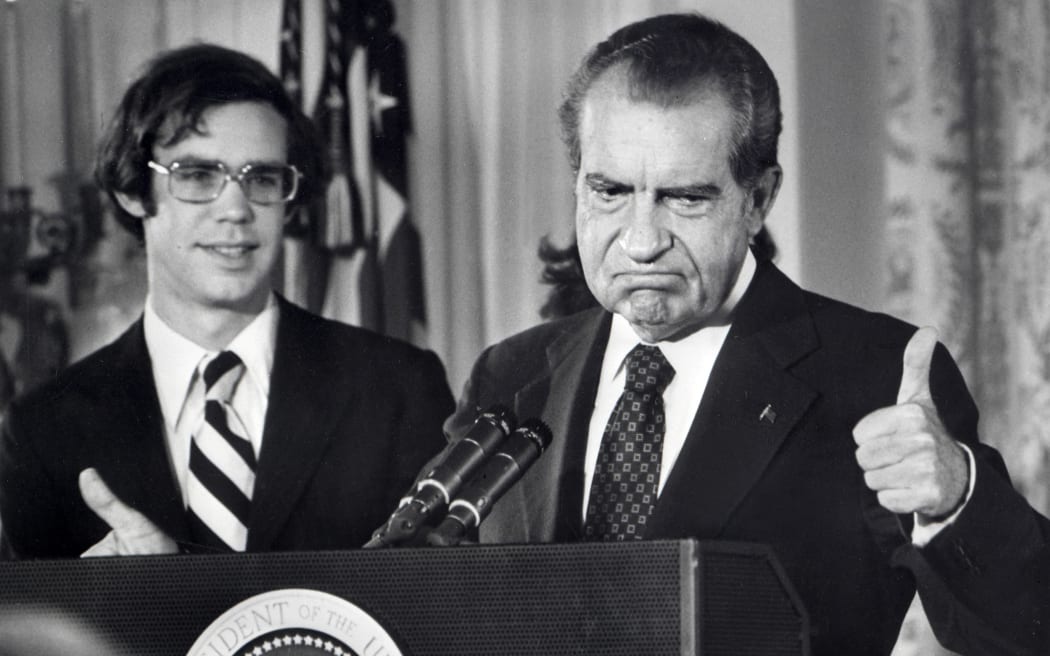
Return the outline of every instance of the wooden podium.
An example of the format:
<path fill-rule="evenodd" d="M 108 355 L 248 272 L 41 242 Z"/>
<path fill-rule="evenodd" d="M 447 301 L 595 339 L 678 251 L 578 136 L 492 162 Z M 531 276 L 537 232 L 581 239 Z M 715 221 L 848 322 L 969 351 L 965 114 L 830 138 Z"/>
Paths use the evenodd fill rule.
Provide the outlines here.
<path fill-rule="evenodd" d="M 474 546 L 445 548 L 118 558 L 0 563 L 0 618 L 29 613 L 44 626 L 73 623 L 94 633 L 120 656 L 185 655 L 198 642 L 192 656 L 230 654 L 296 654 L 355 653 L 359 656 L 390 656 L 398 651 L 409 656 L 609 654 L 616 655 L 796 655 L 809 653 L 809 620 L 771 550 L 759 545 L 684 540 L 605 544 Z M 396 651 L 372 641 L 352 651 L 318 641 L 284 647 L 273 618 L 262 605 L 236 613 L 234 607 L 260 594 L 267 601 L 284 589 L 329 595 L 351 603 L 379 625 L 396 645 Z M 336 630 L 361 632 L 361 623 L 333 610 L 317 611 L 314 619 Z M 278 609 L 295 623 L 297 603 L 287 603 Z M 236 640 L 254 640 L 251 647 L 226 652 Z M 287 635 L 308 636 L 310 632 L 281 630 Z M 308 605 L 298 605 L 300 616 L 309 616 Z M 210 629 L 214 637 L 202 643 Z"/>

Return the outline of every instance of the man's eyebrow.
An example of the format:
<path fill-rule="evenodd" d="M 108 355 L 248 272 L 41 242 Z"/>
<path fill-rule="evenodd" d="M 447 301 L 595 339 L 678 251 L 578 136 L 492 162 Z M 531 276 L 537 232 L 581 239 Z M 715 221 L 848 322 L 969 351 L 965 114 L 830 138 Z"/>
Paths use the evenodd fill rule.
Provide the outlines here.
<path fill-rule="evenodd" d="M 719 185 L 711 183 L 699 183 L 672 187 L 663 187 L 658 190 L 658 197 L 664 197 L 668 196 L 675 197 L 700 197 L 717 198 L 721 196 L 723 191 Z"/>
<path fill-rule="evenodd" d="M 696 197 L 719 198 L 723 193 L 722 187 L 713 183 L 697 183 L 668 187 L 658 188 L 657 197 Z M 633 190 L 633 185 L 615 180 L 602 173 L 591 173 L 584 176 L 585 183 L 591 187 L 614 188 L 626 190 Z"/>
<path fill-rule="evenodd" d="M 213 164 L 221 162 L 221 160 L 211 157 L 206 157 L 193 154 L 185 154 L 173 158 L 172 161 L 176 161 L 183 165 L 190 164 L 196 165 L 207 164 Z"/>
<path fill-rule="evenodd" d="M 219 163 L 223 164 L 226 168 L 240 168 L 246 165 L 254 167 L 283 166 L 287 163 L 283 160 L 275 158 L 268 158 L 254 159 L 235 165 L 213 157 L 209 157 L 192 154 L 187 154 L 173 159 L 183 165 L 210 165 Z"/>
<path fill-rule="evenodd" d="M 607 187 L 616 187 L 626 189 L 633 189 L 632 185 L 617 181 L 601 173 L 590 173 L 585 175 L 584 180 L 587 185 L 592 187 L 596 186 Z"/>

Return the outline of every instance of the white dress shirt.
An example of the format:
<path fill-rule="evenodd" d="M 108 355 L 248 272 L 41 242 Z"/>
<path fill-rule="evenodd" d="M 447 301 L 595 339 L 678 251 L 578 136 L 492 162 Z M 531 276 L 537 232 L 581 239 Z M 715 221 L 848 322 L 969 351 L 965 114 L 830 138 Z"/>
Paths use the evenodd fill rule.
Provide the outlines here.
<path fill-rule="evenodd" d="M 731 314 L 753 278 L 757 264 L 749 251 L 736 281 L 715 320 L 711 324 L 679 340 L 655 342 L 675 371 L 675 375 L 663 392 L 665 424 L 658 493 L 662 490 L 683 446 L 704 393 L 716 358 L 729 331 Z M 626 373 L 625 358 L 634 347 L 642 341 L 622 316 L 614 314 L 609 338 L 605 351 L 594 405 L 587 435 L 587 447 L 585 459 L 585 485 L 582 510 L 585 517 L 595 465 L 599 453 L 603 434 L 609 418 L 623 392 Z"/>
<path fill-rule="evenodd" d="M 152 307 L 151 299 L 147 297 L 144 312 L 143 326 L 147 347 L 152 364 L 153 376 L 164 420 L 165 434 L 170 459 L 185 502 L 191 439 L 203 422 L 204 406 L 204 388 L 201 369 L 218 353 L 204 348 L 176 332 L 160 318 Z M 245 365 L 245 373 L 235 390 L 231 403 L 247 432 L 255 454 L 260 453 L 276 340 L 277 323 L 279 314 L 275 298 L 272 293 L 264 310 L 236 336 L 224 350 L 233 351 Z"/>

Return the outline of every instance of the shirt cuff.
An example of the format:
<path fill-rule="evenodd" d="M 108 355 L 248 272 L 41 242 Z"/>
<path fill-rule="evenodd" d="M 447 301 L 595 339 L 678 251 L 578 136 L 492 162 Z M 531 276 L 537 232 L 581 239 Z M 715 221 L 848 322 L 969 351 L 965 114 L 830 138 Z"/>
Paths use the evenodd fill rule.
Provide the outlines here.
<path fill-rule="evenodd" d="M 967 490 L 963 501 L 953 513 L 942 520 L 921 525 L 917 513 L 913 516 L 914 521 L 911 536 L 912 544 L 918 547 L 924 547 L 938 534 L 946 527 L 952 524 L 967 505 L 973 494 L 975 488 L 976 470 L 975 458 L 971 449 L 965 444 L 958 442 L 959 446 L 965 451 L 968 461 L 969 480 Z"/>

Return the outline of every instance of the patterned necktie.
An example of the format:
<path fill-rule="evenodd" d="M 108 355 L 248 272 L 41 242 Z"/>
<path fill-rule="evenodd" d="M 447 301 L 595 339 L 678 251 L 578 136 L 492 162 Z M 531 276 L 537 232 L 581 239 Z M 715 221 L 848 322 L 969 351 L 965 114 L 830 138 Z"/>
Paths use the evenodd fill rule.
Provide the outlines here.
<path fill-rule="evenodd" d="M 236 354 L 225 350 L 214 358 L 204 369 L 205 399 L 204 422 L 191 441 L 188 486 L 188 503 L 191 528 L 194 539 L 199 545 L 219 551 L 245 551 L 251 498 L 255 480 L 256 459 L 247 432 L 230 403 L 235 388 L 246 369 Z"/>
<path fill-rule="evenodd" d="M 661 460 L 665 423 L 662 394 L 676 372 L 657 347 L 638 344 L 627 357 L 625 388 L 605 428 L 590 489 L 584 528 L 586 540 L 639 540 L 644 538 L 646 526 L 656 505 L 661 466 Z"/>

